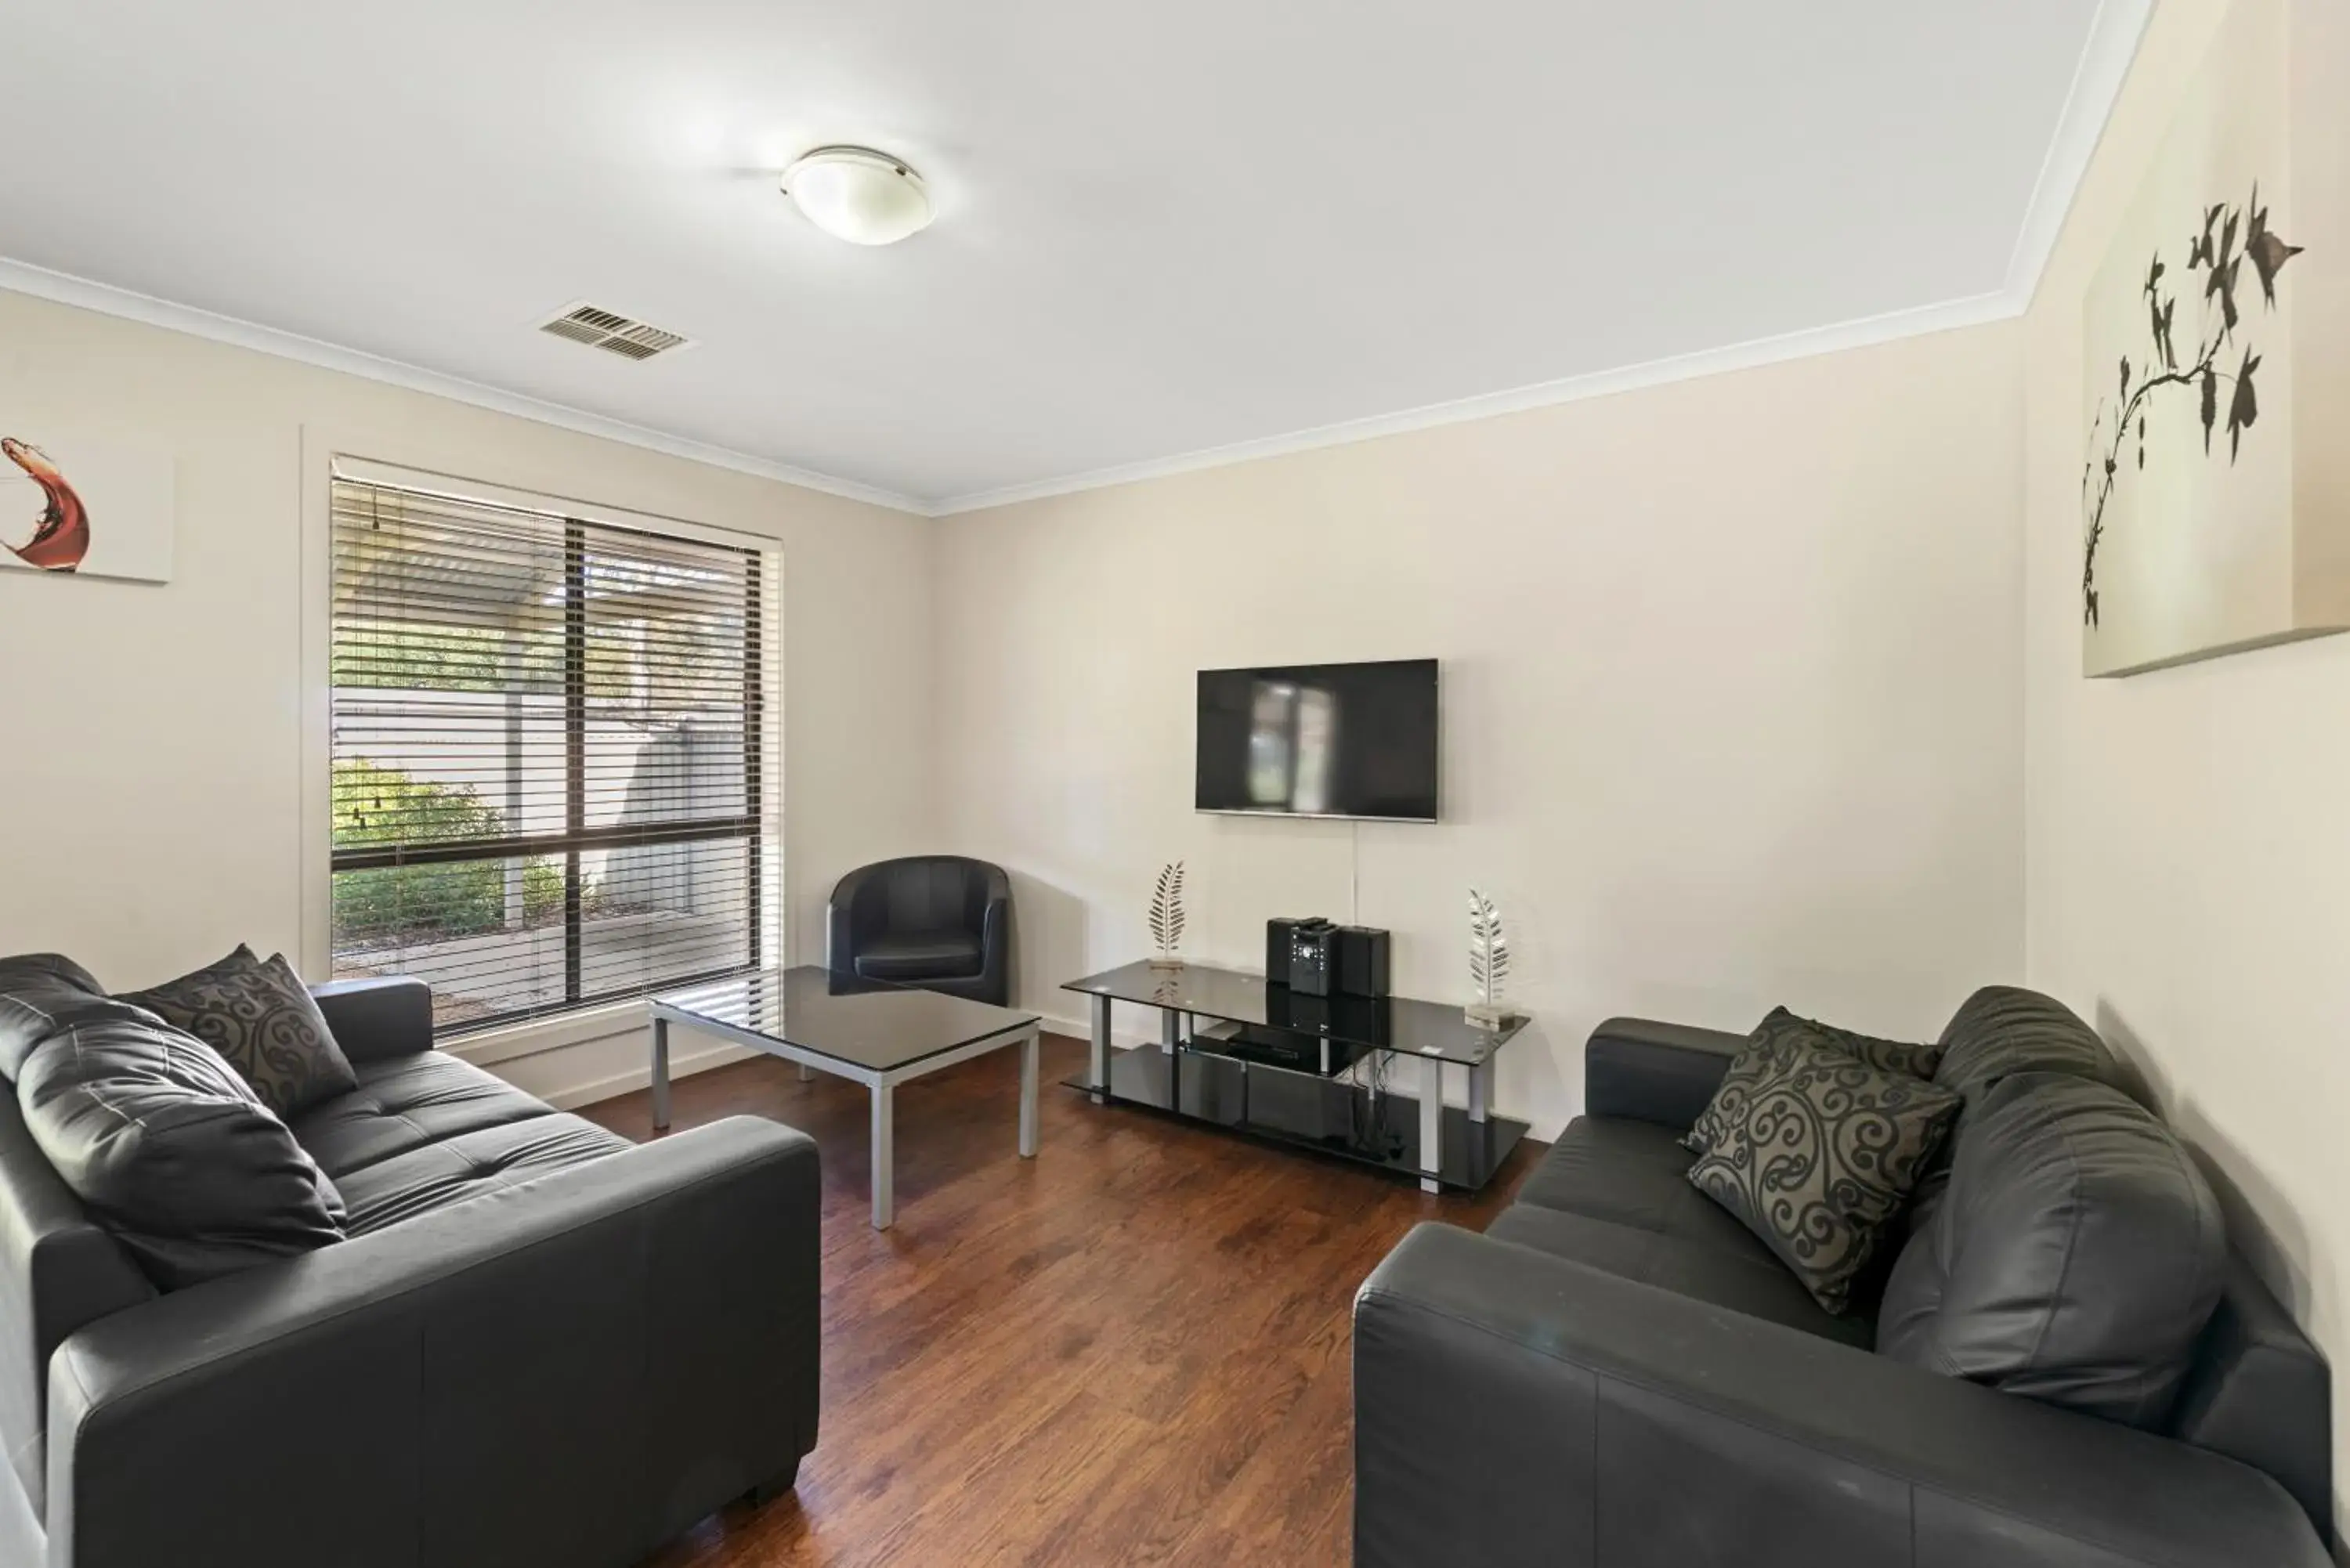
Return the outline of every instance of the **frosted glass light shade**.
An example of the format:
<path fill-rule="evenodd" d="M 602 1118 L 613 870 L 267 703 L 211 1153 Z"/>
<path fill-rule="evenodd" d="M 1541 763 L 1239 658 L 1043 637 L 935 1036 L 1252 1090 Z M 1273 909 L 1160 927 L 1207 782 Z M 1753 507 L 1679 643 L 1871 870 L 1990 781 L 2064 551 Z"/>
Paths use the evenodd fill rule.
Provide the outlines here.
<path fill-rule="evenodd" d="M 899 242 L 929 224 L 933 213 L 924 182 L 909 166 L 887 154 L 868 149 L 843 146 L 820 148 L 804 156 L 785 171 L 782 187 L 811 222 L 828 234 L 858 244 L 879 245 Z"/>

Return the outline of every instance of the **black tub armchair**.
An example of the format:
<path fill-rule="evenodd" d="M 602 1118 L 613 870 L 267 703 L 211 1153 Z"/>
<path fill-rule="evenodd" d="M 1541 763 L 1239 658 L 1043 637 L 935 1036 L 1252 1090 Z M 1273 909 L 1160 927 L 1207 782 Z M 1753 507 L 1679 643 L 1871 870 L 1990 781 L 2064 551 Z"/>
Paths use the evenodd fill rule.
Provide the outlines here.
<path fill-rule="evenodd" d="M 859 868 L 842 877 L 832 892 L 828 912 L 827 962 L 837 988 L 847 990 L 911 984 L 999 1005 L 1008 1002 L 1011 899 L 1007 874 L 993 864 L 961 857 L 926 856 L 889 860 Z"/>

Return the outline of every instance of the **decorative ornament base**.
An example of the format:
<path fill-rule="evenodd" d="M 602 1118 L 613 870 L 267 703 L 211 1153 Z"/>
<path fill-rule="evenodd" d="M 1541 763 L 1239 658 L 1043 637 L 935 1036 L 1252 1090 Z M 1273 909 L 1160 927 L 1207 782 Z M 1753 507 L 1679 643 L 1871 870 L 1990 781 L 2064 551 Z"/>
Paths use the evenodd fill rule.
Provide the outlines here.
<path fill-rule="evenodd" d="M 1465 1021 L 1474 1026 L 1488 1030 L 1500 1030 L 1515 1015 L 1506 1005 L 1497 1002 L 1475 1002 L 1464 1006 L 1462 1012 Z"/>
<path fill-rule="evenodd" d="M 1150 969 L 1165 971 L 1175 971 L 1184 969 L 1187 965 L 1186 961 L 1179 955 L 1168 954 L 1159 954 L 1151 957 L 1148 961 Z"/>

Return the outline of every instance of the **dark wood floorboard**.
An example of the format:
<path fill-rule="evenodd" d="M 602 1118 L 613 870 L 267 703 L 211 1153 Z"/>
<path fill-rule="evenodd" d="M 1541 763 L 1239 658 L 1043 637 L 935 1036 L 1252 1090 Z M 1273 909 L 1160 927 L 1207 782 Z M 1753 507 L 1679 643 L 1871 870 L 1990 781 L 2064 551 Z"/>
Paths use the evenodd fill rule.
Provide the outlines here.
<path fill-rule="evenodd" d="M 868 1227 L 867 1092 L 829 1076 L 804 1084 L 780 1061 L 746 1062 L 681 1081 L 674 1091 L 677 1127 L 749 1112 L 806 1129 L 820 1143 L 824 1182 L 824 1378 L 820 1439 L 791 1496 L 714 1515 L 644 1568 L 851 1568 L 884 1564 L 1183 1564 L 1315 1568 L 1348 1560 L 1351 1495 L 1350 1305 L 1354 1290 L 1414 1222 L 1435 1218 L 1482 1230 L 1542 1151 L 1525 1143 L 1482 1195 L 1425 1197 L 1412 1184 L 1089 1100 L 1056 1083 L 1083 1068 L 1081 1043 L 1046 1036 L 1039 1158 L 1016 1158 L 1017 1053 L 1001 1052 L 897 1089 L 897 1225 L 888 1233 Z M 632 1138 L 650 1137 L 649 1096 L 641 1093 L 589 1106 L 583 1114 Z"/>

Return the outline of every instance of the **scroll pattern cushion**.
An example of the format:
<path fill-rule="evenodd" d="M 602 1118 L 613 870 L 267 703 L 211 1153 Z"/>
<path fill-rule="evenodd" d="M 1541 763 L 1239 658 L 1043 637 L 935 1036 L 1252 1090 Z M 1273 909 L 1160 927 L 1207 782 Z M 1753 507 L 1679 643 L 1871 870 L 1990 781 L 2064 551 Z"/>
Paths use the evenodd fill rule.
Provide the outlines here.
<path fill-rule="evenodd" d="M 357 1086 L 357 1079 L 307 990 L 281 954 L 263 961 L 243 945 L 225 958 L 183 977 L 118 999 L 146 1010 L 213 1046 L 276 1115 L 285 1118 Z"/>
<path fill-rule="evenodd" d="M 1872 1066 L 1887 1073 L 1933 1079 L 1944 1049 L 1938 1044 L 1905 1043 L 1866 1035 L 1793 1014 L 1782 1007 L 1773 1016 L 1783 1017 Z"/>
<path fill-rule="evenodd" d="M 1942 1054 L 1939 1045 L 1911 1044 L 1864 1035 L 1804 1018 L 1781 1006 L 1766 1016 L 1725 1074 L 1711 1103 L 1681 1141 L 1684 1147 L 1701 1155 L 1711 1147 L 1721 1128 L 1742 1115 L 1746 1099 L 1788 1043 L 1795 1042 L 1829 1046 L 1883 1072 L 1930 1079 Z"/>
<path fill-rule="evenodd" d="M 1908 1074 L 1887 1072 L 1794 1032 L 1780 1032 L 1758 1055 L 1757 1072 L 1688 1174 L 1690 1181 L 1742 1221 L 1769 1246 L 1827 1312 L 1840 1314 L 1850 1307 L 1852 1287 L 1960 1108 L 1960 1096 Z"/>

